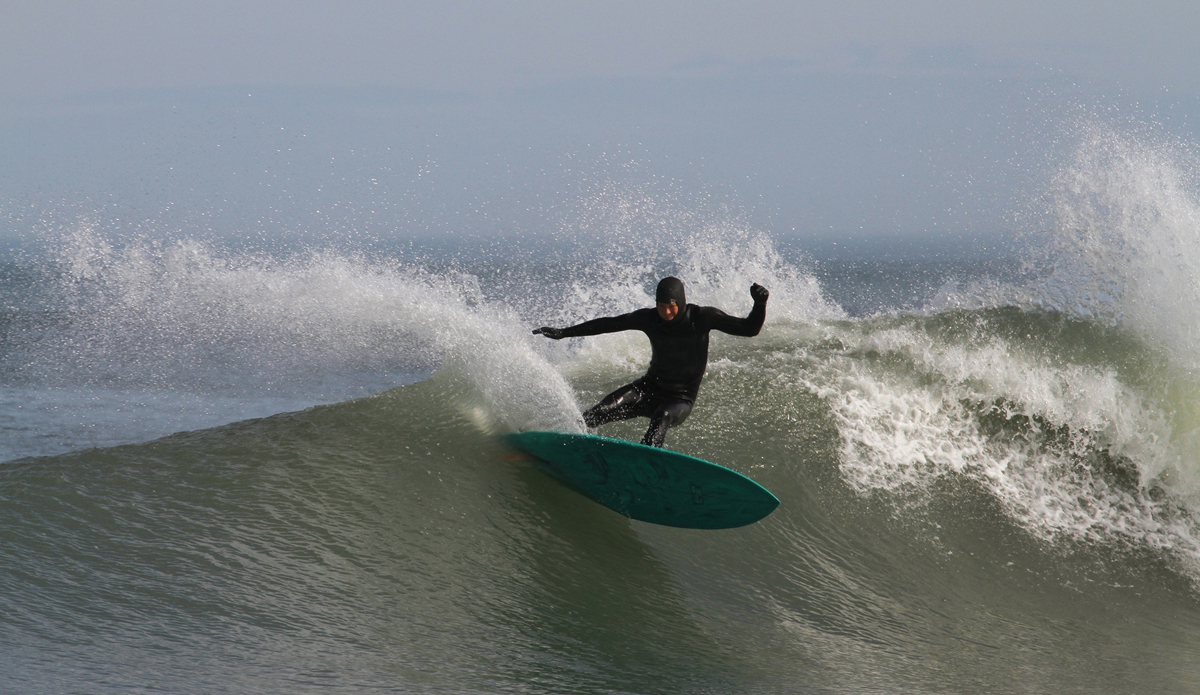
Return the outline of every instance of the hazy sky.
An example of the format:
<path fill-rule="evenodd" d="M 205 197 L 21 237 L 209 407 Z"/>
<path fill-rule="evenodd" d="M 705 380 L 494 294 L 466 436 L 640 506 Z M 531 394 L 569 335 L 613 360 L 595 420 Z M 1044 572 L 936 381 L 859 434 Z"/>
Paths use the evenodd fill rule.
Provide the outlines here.
<path fill-rule="evenodd" d="M 89 0 L 9 0 L 0 4 L 0 94 L 36 96 L 124 88 L 273 84 L 300 86 L 384 85 L 454 90 L 536 85 L 577 78 L 670 76 L 781 61 L 799 69 L 896 73 L 944 71 L 988 74 L 1051 69 L 1137 91 L 1165 88 L 1190 92 L 1200 91 L 1200 1 L 1052 0 L 786 1 L 738 0 L 564 2 L 560 1 L 315 2 L 299 0 L 212 0 L 204 2 Z"/>
<path fill-rule="evenodd" d="M 882 1 L 502 2 L 489 0 L 422 2 L 0 0 L 0 229 L 0 238 L 34 234 L 48 213 L 72 220 L 75 209 L 102 210 L 118 228 L 134 218 L 161 229 L 211 229 L 229 235 L 302 233 L 325 239 L 339 230 L 375 229 L 390 235 L 552 231 L 566 208 L 583 205 L 591 188 L 613 179 L 663 196 L 720 197 L 748 214 L 753 224 L 783 234 L 920 238 L 1000 230 L 1014 218 L 1014 201 L 1034 197 L 1053 168 L 1048 149 L 1068 150 L 1084 113 L 1164 127 L 1192 142 L 1200 135 L 1200 2 L 1106 0 Z"/>

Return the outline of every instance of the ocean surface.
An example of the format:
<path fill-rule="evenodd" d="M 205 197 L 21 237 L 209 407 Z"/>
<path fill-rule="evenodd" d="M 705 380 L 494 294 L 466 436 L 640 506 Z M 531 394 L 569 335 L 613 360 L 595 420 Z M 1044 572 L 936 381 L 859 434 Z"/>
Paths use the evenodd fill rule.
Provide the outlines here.
<path fill-rule="evenodd" d="M 1169 148 L 1100 133 L 1052 178 L 1025 236 L 972 255 L 814 257 L 801 243 L 753 228 L 738 217 L 658 206 L 635 195 L 595 201 L 588 222 L 548 243 L 516 239 L 419 247 L 237 249 L 184 235 L 168 239 L 119 238 L 84 221 L 47 232 L 45 251 L 12 253 L 0 272 L 0 693 L 1200 693 L 1200 221 L 1195 168 Z M 771 289 L 766 327 L 753 339 L 714 334 L 707 376 L 691 418 L 668 435 L 668 447 L 737 469 L 772 490 L 782 505 L 762 523 L 727 531 L 688 531 L 632 522 L 569 491 L 511 455 L 496 435 L 520 429 L 584 430 L 579 411 L 644 371 L 650 352 L 640 333 L 551 342 L 530 332 L 648 305 L 659 276 L 681 276 L 693 302 L 748 313 L 752 281 Z M 637 440 L 645 421 L 607 425 L 599 433 Z"/>

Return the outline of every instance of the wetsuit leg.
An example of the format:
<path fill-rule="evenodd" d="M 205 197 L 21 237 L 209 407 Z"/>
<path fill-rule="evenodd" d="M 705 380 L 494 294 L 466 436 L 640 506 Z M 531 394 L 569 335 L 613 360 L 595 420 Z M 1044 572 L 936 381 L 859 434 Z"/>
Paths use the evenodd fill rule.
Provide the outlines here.
<path fill-rule="evenodd" d="M 688 416 L 692 408 L 692 404 L 686 401 L 673 399 L 658 403 L 651 415 L 650 425 L 643 439 L 642 444 L 662 448 L 668 428 L 682 423 Z"/>
<path fill-rule="evenodd" d="M 585 424 L 590 428 L 594 428 L 605 423 L 648 415 L 645 401 L 647 393 L 640 385 L 640 381 L 625 385 L 611 393 L 583 414 Z"/>

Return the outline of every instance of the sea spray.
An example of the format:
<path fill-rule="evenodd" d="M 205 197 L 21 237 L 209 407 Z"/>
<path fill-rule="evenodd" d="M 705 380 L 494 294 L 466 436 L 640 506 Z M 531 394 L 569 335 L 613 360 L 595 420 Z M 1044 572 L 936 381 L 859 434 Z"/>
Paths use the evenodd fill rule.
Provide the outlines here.
<path fill-rule="evenodd" d="M 1200 156 L 1194 143 L 1164 133 L 1154 126 L 1134 123 L 1119 127 L 1091 116 L 1074 123 L 1075 148 L 1054 173 L 1044 199 L 1051 225 L 1041 236 L 1041 255 L 1030 259 L 1048 269 L 1042 278 L 1026 287 L 1030 306 L 1123 328 L 1152 351 L 1165 354 L 1166 365 L 1155 396 L 1169 423 L 1170 456 L 1138 461 L 1146 481 L 1156 480 L 1193 505 L 1200 505 L 1200 451 L 1195 433 L 1200 429 L 1200 387 L 1194 375 L 1200 364 Z"/>
<path fill-rule="evenodd" d="M 1093 119 L 1080 124 L 1077 147 L 1053 177 L 1045 197 L 1052 228 L 1044 233 L 1041 263 L 1050 267 L 1050 273 L 1029 288 L 1034 305 L 1074 315 L 1128 326 L 1152 343 L 1170 350 L 1177 362 L 1190 368 L 1200 365 L 1200 158 L 1191 144 L 1153 132 L 1149 127 L 1124 131 Z"/>
<path fill-rule="evenodd" d="M 3 366 L 12 383 L 39 394 L 105 392 L 106 410 L 145 411 L 143 418 L 156 420 L 149 430 L 133 427 L 134 436 L 158 436 L 180 429 L 217 424 L 212 417 L 237 416 L 238 408 L 207 405 L 238 399 L 246 404 L 243 417 L 254 416 L 265 401 L 294 408 L 370 394 L 426 376 L 443 364 L 471 383 L 472 410 L 487 427 L 578 429 L 581 425 L 572 393 L 559 373 L 536 352 L 524 323 L 501 303 L 488 303 L 475 276 L 457 271 L 434 272 L 396 260 L 372 261 L 327 251 L 299 252 L 280 259 L 258 254 L 224 252 L 197 241 L 113 243 L 84 224 L 66 234 L 39 288 L 48 311 L 23 317 L 10 327 Z M 156 414 L 173 394 L 180 417 L 165 423 Z"/>
<path fill-rule="evenodd" d="M 884 390 L 897 389 L 896 398 L 928 399 L 921 412 L 941 413 L 947 422 L 968 423 L 966 429 L 947 428 L 947 440 L 982 470 L 1003 469 L 981 478 L 1036 534 L 1095 537 L 1173 549 L 1199 577 L 1200 445 L 1200 385 L 1193 374 L 1200 361 L 1200 165 L 1195 146 L 1144 124 L 1116 125 L 1084 116 L 1065 127 L 1072 148 L 1053 160 L 1047 187 L 1030 204 L 1032 226 L 1026 230 L 1025 280 L 1007 283 L 988 278 L 945 284 L 920 313 L 929 317 L 946 316 L 965 308 L 992 317 L 991 307 L 1012 306 L 1028 317 L 996 334 L 1002 320 L 978 334 L 993 337 L 992 346 L 975 345 L 973 360 L 979 363 L 989 351 L 991 366 L 981 373 L 945 372 L 950 354 L 941 338 L 910 336 L 903 346 L 875 346 L 881 355 L 904 355 L 913 369 L 928 376 L 925 382 L 897 384 L 894 376 L 885 378 Z M 888 431 L 886 426 L 863 427 L 868 418 L 852 416 L 842 427 L 847 440 L 847 461 L 870 460 L 871 485 L 883 487 L 920 476 L 904 475 L 880 451 L 870 456 L 859 432 Z M 848 390 L 839 408 L 855 413 Z M 948 393 L 938 393 L 946 383 L 959 384 Z M 916 457 L 928 465 L 937 456 Z"/>
<path fill-rule="evenodd" d="M 1168 551 L 1200 581 L 1200 526 L 1190 482 L 1180 479 L 1187 467 L 1172 439 L 1170 416 L 1155 395 L 1127 384 L 1114 364 L 1071 362 L 1041 350 L 1038 341 L 1005 339 L 1004 323 L 1015 320 L 1026 326 L 1028 316 L 1006 316 L 1001 309 L 961 314 L 977 332 L 950 339 L 944 324 L 953 317 L 878 319 L 831 330 L 837 347 L 799 380 L 828 403 L 841 439 L 839 466 L 845 480 L 863 494 L 885 493 L 894 500 L 918 501 L 933 493 L 937 481 L 951 475 L 975 481 L 1003 505 L 1009 516 L 1039 538 L 1157 548 Z M 1033 321 L 1044 331 L 1058 330 L 1060 318 L 1048 316 Z"/>
<path fill-rule="evenodd" d="M 689 303 L 715 306 L 733 315 L 746 315 L 753 306 L 748 289 L 756 282 L 770 289 L 766 326 L 843 318 L 847 314 L 826 296 L 804 257 L 788 258 L 768 234 L 751 226 L 745 215 L 714 196 L 687 196 L 665 181 L 637 184 L 603 177 L 585 182 L 573 204 L 559 211 L 562 235 L 572 240 L 559 263 L 571 269 L 558 278 L 542 278 L 541 303 L 527 303 L 527 313 L 546 325 L 563 326 L 653 306 L 655 287 L 661 278 L 672 274 L 684 281 Z M 587 373 L 605 365 L 618 371 L 614 378 L 628 378 L 645 369 L 649 361 L 648 342 L 639 333 L 597 336 L 546 350 L 567 374 Z"/>
<path fill-rule="evenodd" d="M 714 336 L 714 355 L 738 361 L 772 345 L 771 373 L 821 397 L 840 431 L 839 471 L 856 490 L 905 497 L 951 475 L 980 482 L 1018 522 L 1039 538 L 1101 539 L 1170 550 L 1185 559 L 1196 556 L 1190 497 L 1197 488 L 1171 399 L 1162 394 L 1174 368 L 1124 323 L 1056 312 L 1030 300 L 1044 284 L 1026 283 L 1006 297 L 993 280 L 978 309 L 928 308 L 921 312 L 852 320 L 827 299 L 804 264 L 785 259 L 768 236 L 735 216 L 699 215 L 668 197 L 608 187 L 575 224 L 595 235 L 573 246 L 551 247 L 535 262 L 502 263 L 490 258 L 483 273 L 454 258 L 437 270 L 404 258 L 368 259 L 326 251 L 294 252 L 282 258 L 223 251 L 195 241 L 114 243 L 82 227 L 67 237 L 50 290 L 57 300 L 55 319 L 20 336 L 21 374 L 44 383 L 131 384 L 185 392 L 245 393 L 256 390 L 334 400 L 372 393 L 440 369 L 465 416 L 484 432 L 535 428 L 581 431 L 576 389 L 611 389 L 643 372 L 649 357 L 645 338 L 633 333 L 553 342 L 530 334 L 537 325 L 563 325 L 650 305 L 657 278 L 672 273 L 687 281 L 690 300 L 740 314 L 749 310 L 749 284 L 758 281 L 772 289 L 765 334 L 742 347 L 739 339 Z M 1094 326 L 1084 343 L 1120 344 L 1139 357 L 1089 353 L 1071 342 L 1075 326 Z"/>
<path fill-rule="evenodd" d="M 685 281 L 689 302 L 718 306 L 732 313 L 747 313 L 750 308 L 749 286 L 758 281 L 773 293 L 767 321 L 807 321 L 845 316 L 844 312 L 823 293 L 805 257 L 786 258 L 770 235 L 750 223 L 745 212 L 716 195 L 686 195 L 668 182 L 660 181 L 639 184 L 604 177 L 584 181 L 574 203 L 559 210 L 560 235 L 569 240 L 569 253 L 574 254 L 573 271 L 567 287 L 557 321 L 573 321 L 652 305 L 654 288 L 661 276 L 674 275 Z"/>

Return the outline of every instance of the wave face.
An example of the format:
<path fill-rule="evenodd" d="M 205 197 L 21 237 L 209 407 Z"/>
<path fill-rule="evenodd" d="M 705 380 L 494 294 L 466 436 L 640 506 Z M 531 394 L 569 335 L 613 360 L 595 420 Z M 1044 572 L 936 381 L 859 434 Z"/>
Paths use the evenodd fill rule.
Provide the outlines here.
<path fill-rule="evenodd" d="M 5 281 L 3 458 L 0 468 L 0 683 L 14 692 L 174 692 L 1197 692 L 1200 625 L 1200 445 L 1193 312 L 1196 167 L 1180 144 L 1092 128 L 1044 195 L 1051 230 L 1020 272 L 994 272 L 964 263 L 903 266 L 826 281 L 831 267 L 797 261 L 732 215 L 626 186 L 596 185 L 564 217 L 570 241 L 528 252 L 515 247 L 444 258 L 304 252 L 281 257 L 221 251 L 194 241 L 114 244 L 84 224 L 68 232 L 47 264 L 12 266 Z M 771 288 L 768 325 L 756 339 L 713 335 L 709 371 L 693 416 L 667 436 L 669 447 L 740 470 L 773 491 L 783 503 L 766 521 L 738 530 L 699 533 L 632 522 L 577 496 L 517 459 L 495 435 L 518 429 L 583 430 L 579 410 L 641 373 L 650 357 L 644 337 L 622 334 L 553 343 L 530 334 L 531 326 L 564 324 L 650 304 L 658 276 L 682 276 L 692 301 L 747 313 L 754 280 Z M 905 279 L 923 287 L 921 304 L 861 309 Z M 637 440 L 645 421 L 609 425 L 602 433 Z"/>

